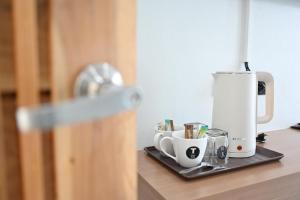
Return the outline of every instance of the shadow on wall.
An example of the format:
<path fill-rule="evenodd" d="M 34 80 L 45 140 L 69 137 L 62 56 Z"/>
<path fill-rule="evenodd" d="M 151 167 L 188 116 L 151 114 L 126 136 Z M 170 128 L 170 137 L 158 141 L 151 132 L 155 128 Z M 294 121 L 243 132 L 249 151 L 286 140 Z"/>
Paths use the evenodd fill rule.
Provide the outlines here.
<path fill-rule="evenodd" d="M 289 6 L 293 7 L 298 6 L 300 9 L 300 1 L 298 0 L 261 0 L 259 1 L 266 2 L 275 3 L 280 4 L 284 6 Z"/>

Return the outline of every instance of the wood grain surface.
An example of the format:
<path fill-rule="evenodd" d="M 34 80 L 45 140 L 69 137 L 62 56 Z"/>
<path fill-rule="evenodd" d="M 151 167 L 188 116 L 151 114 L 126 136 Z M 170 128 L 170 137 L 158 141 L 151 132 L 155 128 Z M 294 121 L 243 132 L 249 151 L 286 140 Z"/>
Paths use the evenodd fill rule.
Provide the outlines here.
<path fill-rule="evenodd" d="M 16 125 L 15 116 L 15 112 L 17 108 L 16 91 L 17 87 L 16 78 L 16 69 L 14 64 L 19 54 L 14 54 L 21 51 L 15 51 L 16 45 L 14 39 L 19 36 L 14 35 L 14 22 L 13 13 L 14 9 L 12 0 L 0 0 L 0 44 L 0 91 L 2 102 L 1 106 L 2 110 L 3 122 L 1 128 L 2 148 L 1 170 L 6 174 L 0 178 L 0 185 L 4 186 L 5 190 L 1 191 L 1 198 L 19 200 L 24 199 L 22 195 L 21 161 L 19 144 L 21 144 L 19 134 Z M 38 74 L 36 78 L 39 79 L 38 87 L 41 92 L 40 94 L 42 101 L 49 101 L 49 81 L 48 58 L 48 29 L 48 0 L 38 0 L 34 2 L 28 2 L 35 6 L 33 12 L 37 12 L 36 35 L 38 42 L 38 55 L 34 55 L 40 59 L 37 59 Z M 43 134 L 42 139 L 42 150 L 44 166 L 43 170 L 44 172 L 46 192 L 47 199 L 54 199 L 54 192 L 52 142 L 52 138 L 51 134 Z M 23 67 L 26 71 L 26 66 L 21 66 L 19 62 L 17 67 Z M 22 50 L 26 54 L 26 50 L 21 44 Z M 25 11 L 21 11 L 20 16 Z M 28 31 L 24 36 L 28 36 Z M 26 18 L 27 14 L 23 16 Z M 30 45 L 28 49 L 32 48 Z"/>
<path fill-rule="evenodd" d="M 2 105 L 1 109 L 3 118 L 2 117 L 3 122 L 2 131 L 2 138 L 3 150 L 5 154 L 3 162 L 5 162 L 1 166 L 2 169 L 5 169 L 5 176 L 3 180 L 5 185 L 6 192 L 6 199 L 22 200 L 22 183 L 21 172 L 20 157 L 19 138 L 19 134 L 16 127 L 15 117 L 16 103 L 16 95 L 12 93 L 1 94 Z"/>
<path fill-rule="evenodd" d="M 39 96 L 39 65 L 38 44 L 37 11 L 37 7 L 36 0 L 30 0 L 26 1 L 20 0 L 13 0 L 12 3 L 13 29 L 13 46 L 16 88 L 17 96 L 17 106 L 28 106 L 37 105 L 40 103 Z M 21 166 L 23 193 L 23 199 L 28 200 L 41 200 L 45 199 L 45 184 L 44 173 L 43 156 L 42 137 L 39 131 L 33 131 L 26 134 L 20 134 L 20 144 Z"/>
<path fill-rule="evenodd" d="M 12 0 L 0 0 L 0 29 L 1 27 L 0 36 L 0 89 L 2 93 L 10 93 L 16 91 L 16 85 L 14 73 L 13 59 L 14 55 L 13 48 L 14 41 L 13 34 L 13 25 Z M 35 2 L 38 10 L 38 20 L 37 18 L 38 26 L 38 36 L 39 44 L 38 42 L 39 56 L 39 72 L 40 90 L 49 90 L 49 79 L 48 62 L 47 58 L 48 54 L 47 37 L 48 32 L 47 29 L 48 9 L 47 0 L 40 0 Z"/>
<path fill-rule="evenodd" d="M 1 165 L 0 172 L 0 200 L 8 200 L 7 191 L 6 172 L 6 166 L 5 161 L 6 163 L 6 158 L 5 143 L 5 139 L 3 123 L 2 97 L 0 95 L 0 167 Z"/>
<path fill-rule="evenodd" d="M 283 153 L 286 156 L 279 161 L 243 169 L 236 171 L 204 178 L 188 181 L 181 178 L 155 161 L 155 160 L 146 155 L 141 151 L 138 152 L 139 195 L 139 199 L 147 199 L 152 196 L 154 197 L 149 199 L 173 199 L 171 200 L 188 199 L 300 199 L 300 193 L 299 187 L 300 183 L 300 131 L 289 129 L 284 130 L 273 131 L 268 133 L 267 143 L 260 145 L 266 148 Z M 152 194 L 147 196 L 144 191 L 150 192 Z"/>
<path fill-rule="evenodd" d="M 4 185 L 5 192 L 0 194 L 4 196 L 8 199 L 19 200 L 24 199 L 22 195 L 22 185 L 21 168 L 20 145 L 20 136 L 16 126 L 15 115 L 16 107 L 17 109 L 16 94 L 14 93 L 5 93 L 1 95 L 2 107 L 0 107 L 3 118 L 2 117 L 3 122 L 1 128 L 2 128 L 1 143 L 4 156 L 1 165 L 1 170 L 5 171 L 5 175 L 1 181 L 0 185 Z M 52 134 L 48 133 L 42 135 L 43 157 L 46 193 L 47 200 L 53 200 L 55 197 L 54 192 L 54 180 L 53 161 Z M 40 98 L 43 103 L 49 101 L 50 94 L 46 92 L 40 93 Z"/>
<path fill-rule="evenodd" d="M 50 26 L 50 59 L 52 101 L 59 102 L 73 97 L 73 84 L 77 75 L 87 64 L 94 63 L 108 62 L 120 70 L 127 85 L 134 84 L 135 78 L 135 0 L 96 0 L 92 1 L 78 0 L 51 0 L 50 5 L 50 16 L 49 20 Z M 54 140 L 55 166 L 55 175 L 57 196 L 57 200 L 108 199 L 136 199 L 137 178 L 136 171 L 135 114 L 127 112 L 104 120 L 78 124 L 67 127 L 60 127 L 55 129 Z"/>

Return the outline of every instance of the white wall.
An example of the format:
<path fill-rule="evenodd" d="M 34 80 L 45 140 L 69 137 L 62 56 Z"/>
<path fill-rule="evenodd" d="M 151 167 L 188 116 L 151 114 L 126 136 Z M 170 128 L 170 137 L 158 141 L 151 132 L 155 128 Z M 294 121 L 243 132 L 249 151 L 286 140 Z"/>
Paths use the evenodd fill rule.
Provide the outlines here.
<path fill-rule="evenodd" d="M 242 19 L 244 7 L 243 0 L 191 0 L 187 1 L 177 0 L 138 0 L 137 26 L 138 48 L 138 66 L 137 71 L 138 83 L 144 90 L 144 101 L 138 111 L 138 148 L 152 145 L 154 124 L 166 118 L 172 118 L 178 123 L 197 121 L 211 124 L 212 100 L 211 94 L 212 84 L 211 73 L 220 70 L 238 70 L 241 53 Z M 300 97 L 297 93 L 300 80 L 300 69 L 296 60 L 299 56 L 300 48 L 300 4 L 295 0 L 251 0 L 249 47 L 249 60 L 253 69 L 272 72 L 275 79 L 275 88 L 276 92 L 274 120 L 267 125 L 259 126 L 260 130 L 268 130 L 288 127 L 292 123 L 300 121 L 298 101 L 300 103 Z"/>
<path fill-rule="evenodd" d="M 271 130 L 285 128 L 296 122 L 300 122 L 300 95 L 299 91 L 300 81 L 300 6 L 300 0 L 287 0 L 283 1 L 279 0 L 255 0 L 251 5 L 250 33 L 249 36 L 249 58 L 257 70 L 263 70 L 272 72 L 275 82 L 275 112 L 273 120 L 267 124 L 258 126 L 260 130 Z"/>

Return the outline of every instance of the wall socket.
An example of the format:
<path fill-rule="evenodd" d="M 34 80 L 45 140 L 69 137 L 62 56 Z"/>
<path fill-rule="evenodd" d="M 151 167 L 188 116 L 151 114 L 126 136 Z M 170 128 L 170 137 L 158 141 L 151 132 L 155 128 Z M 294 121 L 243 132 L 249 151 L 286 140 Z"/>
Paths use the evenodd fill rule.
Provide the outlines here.
<path fill-rule="evenodd" d="M 258 95 L 265 95 L 265 82 L 261 81 L 258 81 Z"/>

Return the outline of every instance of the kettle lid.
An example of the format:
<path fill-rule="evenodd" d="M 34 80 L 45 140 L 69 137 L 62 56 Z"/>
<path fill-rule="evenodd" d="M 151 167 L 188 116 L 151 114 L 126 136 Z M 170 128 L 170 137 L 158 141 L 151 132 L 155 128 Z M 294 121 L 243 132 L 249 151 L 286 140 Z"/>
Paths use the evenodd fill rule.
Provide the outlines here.
<path fill-rule="evenodd" d="M 254 71 L 218 71 L 214 74 L 253 74 L 257 72 Z"/>

